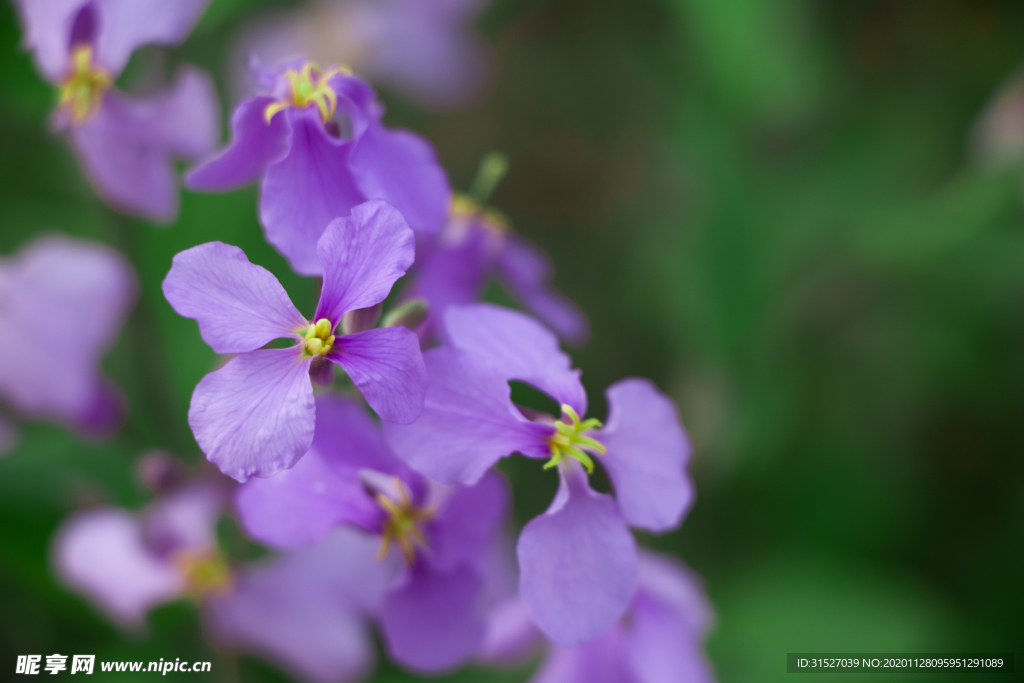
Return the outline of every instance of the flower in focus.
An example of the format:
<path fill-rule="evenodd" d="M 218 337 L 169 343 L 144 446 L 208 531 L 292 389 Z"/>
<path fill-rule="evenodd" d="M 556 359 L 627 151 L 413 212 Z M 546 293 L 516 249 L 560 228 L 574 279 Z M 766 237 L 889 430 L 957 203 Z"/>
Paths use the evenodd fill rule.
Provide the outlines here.
<path fill-rule="evenodd" d="M 544 660 L 529 683 L 695 683 L 711 683 L 716 680 L 702 644 L 714 617 L 697 577 L 692 572 L 672 558 L 645 550 L 639 554 L 638 588 L 624 617 L 598 638 L 574 647 L 564 647 L 551 642 Z M 523 652 L 522 643 L 533 643 L 534 626 L 527 620 L 514 616 L 514 610 L 507 607 L 491 616 L 490 631 L 494 636 L 481 657 L 484 663 L 505 663 L 509 652 Z"/>
<path fill-rule="evenodd" d="M 268 239 L 301 275 L 319 275 L 324 272 L 316 251 L 319 238 L 333 218 L 348 216 L 354 207 L 371 199 L 384 199 L 398 209 L 415 232 L 429 234 L 442 229 L 451 195 L 447 177 L 428 142 L 411 132 L 386 129 L 381 122 L 383 110 L 371 88 L 344 68 L 323 70 L 310 61 L 288 64 L 278 70 L 261 72 L 266 92 L 240 103 L 232 119 L 232 143 L 224 150 L 187 174 L 186 185 L 201 191 L 226 191 L 262 179 L 260 218 Z"/>
<path fill-rule="evenodd" d="M 273 15 L 258 20 L 244 33 L 236 48 L 236 64 L 245 65 L 253 53 L 271 64 L 305 53 L 322 62 L 347 64 L 373 82 L 385 85 L 427 107 L 443 109 L 465 105 L 480 92 L 490 73 L 489 54 L 482 40 L 471 26 L 487 0 L 316 0 L 301 10 L 288 15 Z"/>
<path fill-rule="evenodd" d="M 158 222 L 173 221 L 179 207 L 174 158 L 193 160 L 209 152 L 216 144 L 219 128 L 216 92 L 208 75 L 194 68 L 182 68 L 170 89 L 138 100 L 119 93 L 113 85 L 135 48 L 149 43 L 177 45 L 187 37 L 210 0 L 132 0 L 16 0 L 26 29 L 26 45 L 31 48 L 40 72 L 61 90 L 54 122 L 57 128 L 66 130 L 76 154 L 100 197 L 118 210 Z"/>
<path fill-rule="evenodd" d="M 353 400 L 334 396 L 321 396 L 317 398 L 316 429 L 311 450 L 291 469 L 272 478 L 251 480 L 237 490 L 236 505 L 242 525 L 255 538 L 276 548 L 291 549 L 318 542 L 340 524 L 354 527 L 379 540 L 379 558 L 402 557 L 405 567 L 384 596 L 379 619 L 390 653 L 397 661 L 419 671 L 440 671 L 456 666 L 477 652 L 485 632 L 481 606 L 489 556 L 506 511 L 508 494 L 505 482 L 498 475 L 489 474 L 470 487 L 439 487 L 431 485 L 393 455 L 362 406 Z"/>
<path fill-rule="evenodd" d="M 88 433 L 104 433 L 119 425 L 123 407 L 119 392 L 102 377 L 98 364 L 107 348 L 112 344 L 136 298 L 136 282 L 131 266 L 120 254 L 104 246 L 61 237 L 45 237 L 32 242 L 13 257 L 0 259 L 0 397 L 23 417 L 56 419 Z M 16 442 L 13 425 L 0 426 L 0 453 L 5 442 L 9 448 Z"/>
<path fill-rule="evenodd" d="M 206 243 L 177 254 L 162 287 L 166 297 L 178 314 L 197 320 L 203 340 L 218 354 L 240 354 L 201 380 L 193 393 L 188 421 L 202 450 L 224 473 L 242 482 L 253 476 L 267 477 L 292 466 L 309 448 L 313 435 L 315 413 L 311 375 L 329 378 L 334 364 L 343 368 L 369 404 L 384 420 L 409 423 L 422 411 L 426 374 L 416 334 L 403 327 L 375 328 L 344 335 L 338 326 L 346 313 L 375 306 L 384 300 L 394 283 L 414 261 L 414 235 L 400 214 L 384 201 L 375 200 L 353 208 L 351 216 L 332 221 L 319 240 L 318 253 L 325 273 L 320 299 L 312 320 L 305 319 L 291 302 L 282 286 L 268 270 L 250 263 L 240 249 L 218 242 Z M 292 338 L 296 343 L 288 348 L 260 348 L 278 338 Z"/>
<path fill-rule="evenodd" d="M 209 483 L 192 483 L 164 496 L 138 515 L 114 506 L 88 510 L 71 517 L 60 529 L 52 546 L 56 572 L 69 587 L 87 597 L 115 622 L 125 627 L 142 627 L 148 611 L 159 604 L 186 597 L 199 603 L 208 637 L 220 647 L 251 651 L 314 683 L 335 683 L 359 680 L 371 670 L 375 658 L 366 620 L 377 613 L 389 575 L 375 558 L 376 544 L 352 531 L 339 529 L 314 546 L 286 556 L 239 566 L 230 564 L 217 545 L 214 529 L 225 503 L 224 491 Z"/>
<path fill-rule="evenodd" d="M 528 457 L 548 460 L 545 468 L 558 468 L 560 488 L 549 510 L 528 523 L 519 537 L 520 593 L 537 625 L 551 638 L 566 647 L 585 642 L 603 633 L 623 614 L 636 588 L 636 545 L 627 525 L 660 534 L 677 526 L 692 502 L 693 488 L 685 469 L 691 449 L 673 403 L 647 380 L 633 378 L 620 381 L 606 390 L 610 416 L 606 427 L 594 418 L 582 420 L 588 399 L 579 377 L 553 334 L 525 314 L 488 304 L 450 306 L 444 316 L 444 333 L 452 346 L 433 349 L 424 354 L 429 379 L 424 411 L 412 425 L 384 425 L 386 437 L 398 456 L 418 471 L 440 482 L 473 485 L 499 458 L 518 452 Z M 561 418 L 536 414 L 530 419 L 511 402 L 510 380 L 525 381 L 556 399 L 562 406 Z M 587 478 L 596 460 L 606 469 L 614 489 L 614 497 L 592 491 Z"/>

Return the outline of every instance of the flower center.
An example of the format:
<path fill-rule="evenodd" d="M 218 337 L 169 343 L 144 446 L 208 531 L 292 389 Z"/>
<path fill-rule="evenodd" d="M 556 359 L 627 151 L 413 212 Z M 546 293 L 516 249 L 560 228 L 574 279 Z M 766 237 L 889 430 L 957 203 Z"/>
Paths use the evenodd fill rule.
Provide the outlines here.
<path fill-rule="evenodd" d="M 232 574 L 224 555 L 216 549 L 201 552 L 185 549 L 174 554 L 173 561 L 184 577 L 187 594 L 197 601 L 211 594 L 223 594 L 229 591 L 233 585 Z"/>
<path fill-rule="evenodd" d="M 595 418 L 581 421 L 577 413 L 571 406 L 564 404 L 561 407 L 563 414 L 563 419 L 555 422 L 556 432 L 550 439 L 550 446 L 551 458 L 544 466 L 545 470 L 556 466 L 567 456 L 579 461 L 587 470 L 588 474 L 593 472 L 594 463 L 592 459 L 583 449 L 587 449 L 602 455 L 606 452 L 605 446 L 595 439 L 585 435 L 588 430 L 602 427 L 602 423 Z"/>
<path fill-rule="evenodd" d="M 332 348 L 336 337 L 332 332 L 333 326 L 327 318 L 322 318 L 314 324 L 309 325 L 303 336 L 304 340 L 304 354 L 312 356 L 322 356 L 328 353 Z"/>
<path fill-rule="evenodd" d="M 387 513 L 388 517 L 384 524 L 378 558 L 383 559 L 387 556 L 393 543 L 398 545 L 406 562 L 410 564 L 415 560 L 415 547 L 425 548 L 427 544 L 421 528 L 422 524 L 434 516 L 435 512 L 431 507 L 416 507 L 402 482 L 395 478 L 398 496 L 398 501 L 382 492 L 376 494 L 375 499 Z"/>
<path fill-rule="evenodd" d="M 98 111 L 105 91 L 111 86 L 113 80 L 109 72 L 93 62 L 93 48 L 89 45 L 77 45 L 72 52 L 72 68 L 70 73 L 60 84 L 60 97 L 58 106 L 70 114 L 71 122 L 76 125 L 82 124 Z"/>
<path fill-rule="evenodd" d="M 335 68 L 325 72 L 313 61 L 305 63 L 300 71 L 289 69 L 284 73 L 290 84 L 291 92 L 290 97 L 285 97 L 268 106 L 263 114 L 268 125 L 276 113 L 291 107 L 302 109 L 314 104 L 318 107 L 325 124 L 334 116 L 337 105 L 337 94 L 329 84 L 330 79 L 339 74 L 351 75 L 351 71 L 343 67 Z"/>

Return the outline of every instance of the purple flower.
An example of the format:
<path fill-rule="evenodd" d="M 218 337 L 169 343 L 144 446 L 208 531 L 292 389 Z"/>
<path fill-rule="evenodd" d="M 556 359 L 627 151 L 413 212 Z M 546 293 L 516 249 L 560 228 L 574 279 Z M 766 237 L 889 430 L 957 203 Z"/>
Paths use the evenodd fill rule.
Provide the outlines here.
<path fill-rule="evenodd" d="M 539 318 L 569 343 L 578 344 L 589 338 L 589 324 L 583 312 L 563 295 L 551 287 L 552 265 L 547 255 L 535 246 L 513 232 L 506 219 L 498 213 L 484 208 L 467 196 L 456 196 L 445 229 L 421 253 L 417 261 L 413 283 L 407 296 L 426 298 L 430 305 L 432 313 L 428 325 L 432 327 L 440 320 L 446 306 L 472 303 L 479 299 L 487 282 L 492 276 L 497 278 L 524 307 Z"/>
<path fill-rule="evenodd" d="M 507 488 L 500 476 L 488 475 L 471 487 L 440 488 L 431 485 L 395 457 L 360 404 L 340 397 L 322 396 L 317 398 L 316 429 L 311 450 L 295 467 L 272 478 L 251 480 L 237 491 L 236 505 L 242 524 L 254 538 L 278 548 L 290 549 L 317 542 L 338 525 L 351 525 L 381 538 L 380 558 L 401 554 L 406 568 L 389 589 L 381 607 L 380 622 L 389 651 L 396 660 L 418 671 L 437 671 L 451 668 L 476 653 L 485 632 L 481 605 L 490 551 L 507 507 Z"/>
<path fill-rule="evenodd" d="M 640 555 L 638 589 L 624 619 L 594 640 L 569 648 L 551 643 L 545 660 L 529 683 L 696 683 L 711 683 L 716 679 L 703 648 L 703 641 L 714 617 L 697 577 L 674 559 L 648 551 Z M 522 641 L 531 633 L 532 626 L 521 619 L 515 629 L 507 627 L 503 633 L 504 641 L 493 646 L 499 653 Z M 485 653 L 484 662 L 502 662 Z"/>
<path fill-rule="evenodd" d="M 215 90 L 209 77 L 195 68 L 182 68 L 170 89 L 143 99 L 129 98 L 112 87 L 134 49 L 147 43 L 178 44 L 185 39 L 210 0 L 17 0 L 26 30 L 26 45 L 32 49 L 40 71 L 60 89 L 60 103 L 54 118 L 56 128 L 67 129 L 71 142 L 97 193 L 114 208 L 154 221 L 169 222 L 177 215 L 178 199 L 174 158 L 195 159 L 209 152 L 215 146 L 219 129 L 219 112 Z"/>
<path fill-rule="evenodd" d="M 607 389 L 610 417 L 605 428 L 595 419 L 580 420 L 586 409 L 586 393 L 568 357 L 560 351 L 555 336 L 527 315 L 488 304 L 449 307 L 444 317 L 445 333 L 452 345 L 424 353 L 429 379 L 424 411 L 417 421 L 407 426 L 385 425 L 385 433 L 396 454 L 417 470 L 441 482 L 472 485 L 500 458 L 517 452 L 532 458 L 548 459 L 547 467 L 558 467 L 561 486 L 549 510 L 528 523 L 519 538 L 520 593 L 540 628 L 558 643 L 569 647 L 597 637 L 621 616 L 632 598 L 636 583 L 636 547 L 627 525 L 658 533 L 677 527 L 693 499 L 692 485 L 685 470 L 690 448 L 674 404 L 646 379 L 625 379 Z M 563 416 L 528 419 L 510 400 L 509 379 L 527 382 L 561 402 Z M 595 458 L 605 467 L 615 490 L 614 498 L 591 490 L 587 475 Z"/>
<path fill-rule="evenodd" d="M 349 217 L 333 220 L 319 239 L 317 250 L 325 274 L 321 294 L 312 322 L 304 318 L 290 301 L 282 286 L 270 272 L 249 262 L 240 249 L 216 241 L 177 254 L 162 289 L 177 313 L 197 320 L 203 340 L 219 354 L 240 354 L 199 382 L 192 397 L 188 420 L 201 449 L 224 473 L 242 482 L 252 476 L 267 477 L 290 467 L 308 450 L 313 437 L 315 412 L 310 374 L 329 374 L 331 362 L 343 368 L 369 404 L 385 420 L 408 424 L 421 412 L 427 376 L 416 335 L 404 327 L 379 328 L 344 335 L 334 330 L 347 312 L 373 306 L 384 300 L 394 283 L 414 261 L 414 235 L 400 214 L 384 201 L 375 200 L 355 207 Z M 260 348 L 277 338 L 293 338 L 297 343 L 289 348 Z"/>
<path fill-rule="evenodd" d="M 162 603 L 188 596 L 200 605 L 207 634 L 220 647 L 249 650 L 314 683 L 340 683 L 361 679 L 373 666 L 374 654 L 367 621 L 379 611 L 381 600 L 396 568 L 375 560 L 376 542 L 354 531 L 338 529 L 314 547 L 256 564 L 231 566 L 215 544 L 214 528 L 225 502 L 222 490 L 212 484 L 192 484 L 156 501 L 140 515 L 112 506 L 79 513 L 62 525 L 52 547 L 56 571 L 68 586 L 87 597 L 114 621 L 125 627 L 142 627 L 148 610 Z"/>
<path fill-rule="evenodd" d="M 321 0 L 294 14 L 269 16 L 250 27 L 236 48 L 236 62 L 244 64 L 253 53 L 272 63 L 306 53 L 323 62 L 347 64 L 373 82 L 385 85 L 428 107 L 442 109 L 465 105 L 480 92 L 490 73 L 490 57 L 486 47 L 472 25 L 487 0 Z"/>
<path fill-rule="evenodd" d="M 451 196 L 447 177 L 428 142 L 409 132 L 386 129 L 381 122 L 383 110 L 370 86 L 343 69 L 321 71 L 312 61 L 263 74 L 267 92 L 240 103 L 232 119 L 232 144 L 187 175 L 187 185 L 196 190 L 225 191 L 262 179 L 260 217 L 268 240 L 284 254 L 297 272 L 310 276 L 324 273 L 317 252 L 317 243 L 326 226 L 337 217 L 348 216 L 354 207 L 370 199 L 384 199 L 396 207 L 415 231 L 427 234 L 441 230 Z"/>
<path fill-rule="evenodd" d="M 117 427 L 121 413 L 120 393 L 102 377 L 98 364 L 107 348 L 112 344 L 136 298 L 136 284 L 132 268 L 120 254 L 104 246 L 60 237 L 43 237 L 24 247 L 18 255 L 0 260 L 0 397 L 25 417 L 56 419 L 87 432 L 105 432 Z M 40 344 L 41 338 L 36 329 L 46 338 L 61 341 Z M 13 427 L 9 425 L 7 442 L 13 444 Z"/>

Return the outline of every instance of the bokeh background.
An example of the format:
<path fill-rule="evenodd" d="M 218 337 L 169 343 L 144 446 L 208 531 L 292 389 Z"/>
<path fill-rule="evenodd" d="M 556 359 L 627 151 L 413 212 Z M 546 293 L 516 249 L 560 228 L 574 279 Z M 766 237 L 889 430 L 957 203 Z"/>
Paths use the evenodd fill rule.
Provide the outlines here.
<path fill-rule="evenodd" d="M 1024 60 L 1024 5 L 998 0 L 493 0 L 477 22 L 495 55 L 491 84 L 473 105 L 449 112 L 428 112 L 384 88 L 388 123 L 420 130 L 435 143 L 456 187 L 467 190 L 482 154 L 501 149 L 512 169 L 492 198 L 521 232 L 550 252 L 556 264 L 556 284 L 590 315 L 594 338 L 573 353 L 599 416 L 604 386 L 626 375 L 647 375 L 675 397 L 694 442 L 698 502 L 680 532 L 642 542 L 682 557 L 703 576 L 719 617 L 708 647 L 722 682 L 783 681 L 786 651 L 1018 652 L 1024 633 L 1024 169 L 1012 159 L 986 164 L 971 149 L 979 116 Z M 207 649 L 193 604 L 183 601 L 155 610 L 147 634 L 123 634 L 55 581 L 47 560 L 51 535 L 66 514 L 97 501 L 136 507 L 150 499 L 133 470 L 142 451 L 165 448 L 198 469 L 203 460 L 184 420 L 192 387 L 216 362 L 191 321 L 176 317 L 158 289 L 175 252 L 215 238 L 236 245 L 279 277 L 301 310 L 314 306 L 315 283 L 297 277 L 263 239 L 256 218 L 256 188 L 215 196 L 185 193 L 178 223 L 164 230 L 119 217 L 96 200 L 66 145 L 46 129 L 54 94 L 33 70 L 11 5 L 0 1 L 0 254 L 10 254 L 38 232 L 59 231 L 107 242 L 130 256 L 141 279 L 141 299 L 103 368 L 130 398 L 128 425 L 110 442 L 88 442 L 60 427 L 25 423 L 22 445 L 0 462 L 0 662 L 8 677 L 18 653 L 96 653 L 99 659 L 212 659 L 212 681 L 286 681 L 269 664 Z M 213 72 L 229 108 L 231 42 L 247 17 L 299 2 L 215 0 L 189 42 L 175 50 L 141 50 L 123 78 L 127 86 L 188 60 Z M 517 523 L 545 509 L 556 475 L 515 458 L 504 467 L 515 484 Z M 42 316 L 36 329 L 40 362 L 56 362 L 76 332 Z M 502 672 L 468 670 L 444 681 L 524 681 L 531 668 Z M 240 557 L 257 552 L 226 518 L 221 532 Z M 412 680 L 385 663 L 375 681 Z M 507 302 L 496 287 L 487 298 Z"/>

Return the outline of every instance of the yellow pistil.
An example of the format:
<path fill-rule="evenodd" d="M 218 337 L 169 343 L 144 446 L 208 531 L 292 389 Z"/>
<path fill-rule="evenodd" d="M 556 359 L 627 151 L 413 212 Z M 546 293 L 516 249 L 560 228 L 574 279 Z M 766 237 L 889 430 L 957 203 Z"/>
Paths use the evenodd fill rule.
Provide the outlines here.
<path fill-rule="evenodd" d="M 468 195 L 454 192 L 452 199 L 451 209 L 452 219 L 475 222 L 498 236 L 503 236 L 511 231 L 511 223 L 505 214 L 490 207 L 484 206 Z"/>
<path fill-rule="evenodd" d="M 592 458 L 581 449 L 586 448 L 602 455 L 606 452 L 605 446 L 595 439 L 584 435 L 587 431 L 601 427 L 602 423 L 593 417 L 582 422 L 577 413 L 571 406 L 564 404 L 561 407 L 563 414 L 563 420 L 555 422 L 556 432 L 551 438 L 550 443 L 551 458 L 544 466 L 544 470 L 557 466 L 566 455 L 577 460 L 586 468 L 588 473 L 592 473 L 594 465 Z M 564 419 L 568 415 L 568 422 Z"/>
<path fill-rule="evenodd" d="M 329 84 L 330 79 L 339 74 L 351 75 L 351 71 L 343 66 L 325 72 L 313 61 L 305 63 L 300 71 L 289 69 L 284 73 L 291 86 L 291 95 L 267 106 L 264 113 L 265 121 L 269 124 L 277 113 L 290 107 L 302 109 L 314 104 L 318 107 L 323 121 L 327 123 L 334 116 L 337 105 L 337 94 Z"/>
<path fill-rule="evenodd" d="M 307 329 L 303 335 L 304 353 L 313 356 L 322 356 L 328 353 L 332 348 L 336 338 L 332 331 L 333 327 L 330 321 L 326 318 L 322 318 L 314 324 L 309 325 Z"/>
<path fill-rule="evenodd" d="M 415 560 L 415 547 L 426 547 L 426 540 L 419 525 L 435 516 L 435 511 L 429 507 L 416 507 L 402 482 L 395 478 L 398 495 L 397 501 L 383 493 L 377 493 L 375 498 L 389 516 L 384 525 L 378 559 L 386 558 L 393 543 L 398 545 L 406 562 L 410 564 Z"/>
<path fill-rule="evenodd" d="M 109 72 L 93 62 L 93 48 L 88 45 L 79 45 L 72 49 L 72 71 L 60 84 L 60 93 L 59 106 L 70 114 L 71 124 L 80 125 L 90 118 L 99 110 L 104 94 L 114 82 Z"/>
<path fill-rule="evenodd" d="M 215 549 L 203 552 L 198 552 L 186 549 L 176 552 L 173 558 L 173 562 L 184 577 L 186 593 L 195 600 L 200 600 L 212 594 L 223 594 L 229 592 L 233 585 L 232 573 L 226 559 L 221 552 Z"/>

